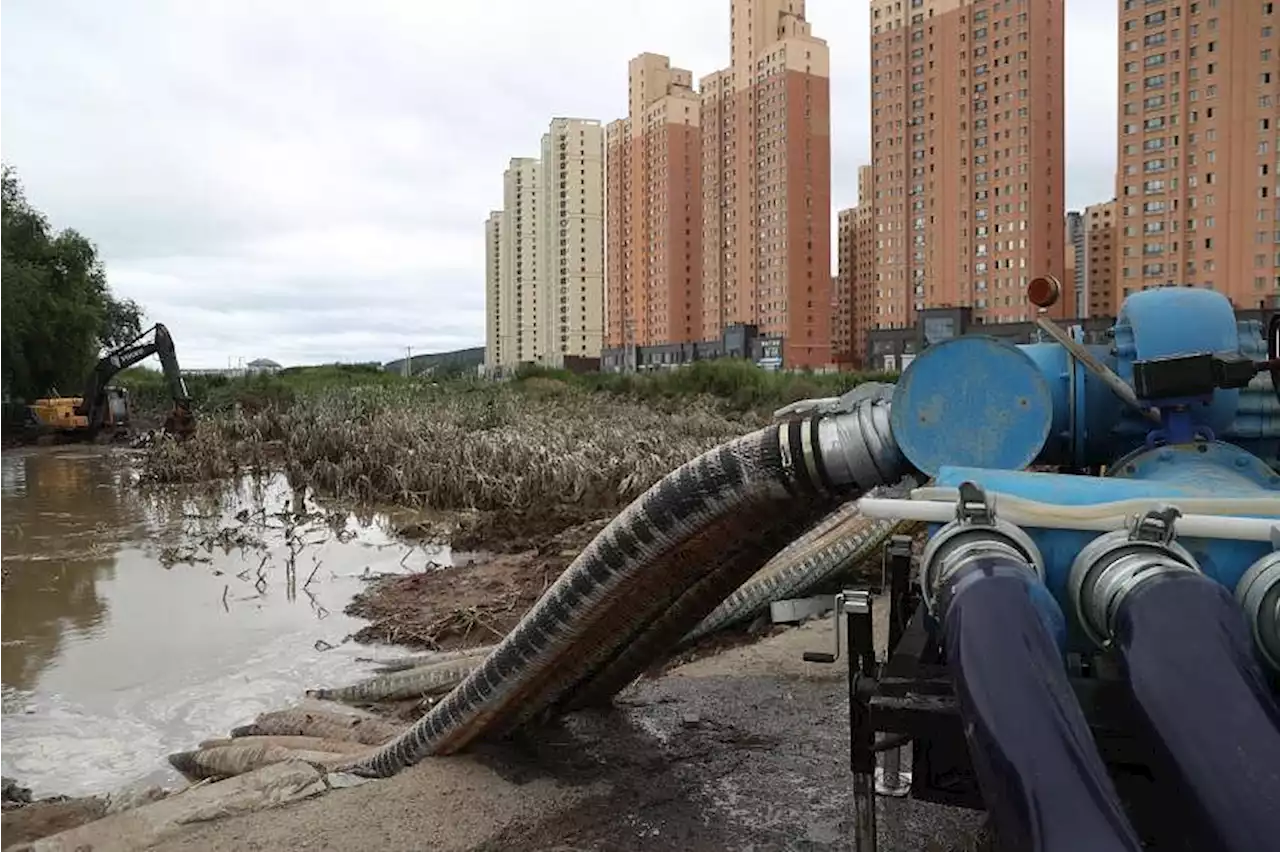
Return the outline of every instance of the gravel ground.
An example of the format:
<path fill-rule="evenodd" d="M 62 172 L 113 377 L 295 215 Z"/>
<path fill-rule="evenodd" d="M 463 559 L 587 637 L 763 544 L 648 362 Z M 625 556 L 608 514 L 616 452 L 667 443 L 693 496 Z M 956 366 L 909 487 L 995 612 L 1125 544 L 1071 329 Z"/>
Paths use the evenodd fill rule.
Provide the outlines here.
<path fill-rule="evenodd" d="M 847 708 L 842 667 L 802 663 L 803 650 L 829 648 L 831 629 L 826 619 L 675 668 L 659 678 L 641 681 L 620 697 L 615 712 L 578 714 L 512 742 L 480 747 L 468 756 L 429 760 L 396 776 L 287 807 L 199 826 L 155 848 L 162 850 L 387 850 L 632 850 L 673 849 L 830 850 L 851 848 L 851 802 L 847 755 Z M 894 799 L 880 800 L 880 844 L 883 851 L 970 849 L 982 814 Z"/>

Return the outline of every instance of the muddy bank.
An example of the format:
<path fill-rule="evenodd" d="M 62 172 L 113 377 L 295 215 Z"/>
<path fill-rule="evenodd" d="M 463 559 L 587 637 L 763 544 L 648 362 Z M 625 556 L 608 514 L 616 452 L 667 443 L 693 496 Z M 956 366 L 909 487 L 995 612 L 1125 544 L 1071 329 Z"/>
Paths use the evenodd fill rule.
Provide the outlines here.
<path fill-rule="evenodd" d="M 609 519 L 596 519 L 554 532 L 529 531 L 519 542 L 523 549 L 514 551 L 511 539 L 474 536 L 452 540 L 455 552 L 476 547 L 490 553 L 455 567 L 375 580 L 346 607 L 346 613 L 370 621 L 353 638 L 362 643 L 378 642 L 441 651 L 493 643 L 507 634 L 588 543 L 607 523 Z"/>
<path fill-rule="evenodd" d="M 107 804 L 103 799 L 95 797 L 67 798 L 56 797 L 18 806 L 6 805 L 0 821 L 0 833 L 5 847 L 15 844 L 28 842 L 89 823 L 106 816 Z"/>

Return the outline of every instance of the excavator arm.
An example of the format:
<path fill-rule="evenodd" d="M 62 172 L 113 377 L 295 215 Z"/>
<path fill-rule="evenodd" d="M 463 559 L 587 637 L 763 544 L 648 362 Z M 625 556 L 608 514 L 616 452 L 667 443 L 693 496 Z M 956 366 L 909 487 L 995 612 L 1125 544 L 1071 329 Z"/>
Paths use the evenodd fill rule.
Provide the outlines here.
<path fill-rule="evenodd" d="M 107 385 L 118 373 L 153 355 L 158 356 L 174 402 L 174 410 L 166 421 L 165 428 L 170 431 L 183 432 L 189 431 L 191 424 L 191 400 L 181 373 L 171 335 L 163 324 L 157 323 L 130 342 L 106 354 L 97 364 L 90 374 L 80 403 L 76 409 L 76 414 L 87 418 L 87 428 L 92 433 L 97 432 L 103 424 L 107 401 Z"/>

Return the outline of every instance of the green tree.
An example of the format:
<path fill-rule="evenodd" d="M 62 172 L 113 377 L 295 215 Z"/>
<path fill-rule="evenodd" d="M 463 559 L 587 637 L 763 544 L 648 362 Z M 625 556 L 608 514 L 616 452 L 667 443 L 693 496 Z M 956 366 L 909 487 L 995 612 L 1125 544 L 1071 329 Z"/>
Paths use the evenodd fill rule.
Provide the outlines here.
<path fill-rule="evenodd" d="M 131 300 L 116 301 L 108 289 L 105 271 L 92 242 L 71 228 L 55 232 L 44 215 L 29 203 L 14 170 L 5 164 L 2 179 L 2 229 L 0 235 L 2 260 L 0 296 L 0 375 L 6 395 L 30 400 L 56 389 L 64 394 L 77 393 L 90 367 L 104 347 L 111 348 L 134 338 L 141 328 L 141 309 Z"/>

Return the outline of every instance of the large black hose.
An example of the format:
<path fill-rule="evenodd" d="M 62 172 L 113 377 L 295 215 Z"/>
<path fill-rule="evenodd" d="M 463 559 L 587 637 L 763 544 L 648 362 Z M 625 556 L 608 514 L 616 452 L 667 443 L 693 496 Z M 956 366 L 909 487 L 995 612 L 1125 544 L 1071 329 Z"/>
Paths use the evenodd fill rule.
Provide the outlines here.
<path fill-rule="evenodd" d="M 1176 765 L 1184 787 L 1200 805 L 1206 826 L 1216 837 L 1216 848 L 1229 852 L 1254 852 L 1280 846 L 1280 712 L 1254 657 L 1251 638 L 1239 608 L 1226 588 L 1200 574 L 1187 571 L 1151 577 L 1129 591 L 1116 611 L 1115 641 L 1123 656 L 1135 699 Z"/>
<path fill-rule="evenodd" d="M 1126 816 L 1065 672 L 1061 652 L 1054 638 L 1064 619 L 1052 597 L 1022 562 L 1001 554 L 976 559 L 948 579 L 941 594 L 945 649 L 975 770 L 1001 848 L 1043 852 L 1136 852 L 1142 847 Z"/>
<path fill-rule="evenodd" d="M 867 399 L 851 413 L 795 421 L 763 429 L 712 450 L 682 466 L 649 489 L 600 532 L 482 664 L 406 733 L 348 770 L 365 775 L 386 777 L 430 754 L 451 754 L 479 737 L 499 733 L 540 712 L 597 675 L 622 654 L 632 666 L 637 655 L 625 653 L 640 636 L 648 657 L 676 644 L 685 633 L 777 551 L 843 501 L 901 476 L 905 465 L 889 434 L 887 401 Z M 659 622 L 669 631 L 663 638 L 651 630 Z M 626 685 L 613 676 L 610 690 Z M 686 593 L 696 589 L 696 606 Z"/>

